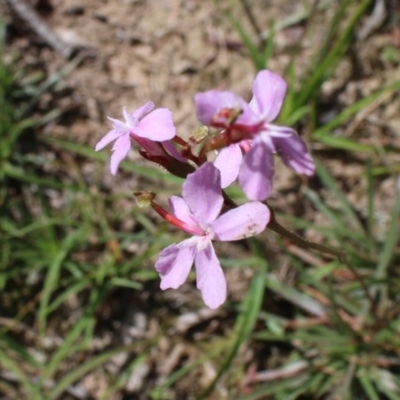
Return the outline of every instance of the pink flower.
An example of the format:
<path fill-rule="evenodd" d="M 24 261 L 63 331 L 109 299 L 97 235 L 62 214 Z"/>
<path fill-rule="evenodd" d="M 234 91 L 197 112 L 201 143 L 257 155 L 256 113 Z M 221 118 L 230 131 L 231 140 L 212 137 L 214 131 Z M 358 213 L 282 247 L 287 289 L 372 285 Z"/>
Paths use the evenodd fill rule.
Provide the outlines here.
<path fill-rule="evenodd" d="M 220 214 L 224 201 L 221 192 L 220 171 L 211 163 L 205 163 L 193 173 L 189 174 L 183 185 L 182 198 L 173 196 L 168 200 L 173 214 L 163 214 L 166 219 L 194 236 L 177 244 L 170 245 L 161 252 L 155 267 L 161 277 L 161 289 L 177 288 L 185 282 L 194 262 L 197 275 L 197 287 L 201 291 L 205 304 L 213 309 L 218 307 L 226 300 L 226 280 L 211 241 L 231 241 L 238 240 L 255 235 L 263 231 L 269 221 L 270 215 L 269 208 L 260 202 L 250 202 L 229 211 L 221 215 Z"/>
<path fill-rule="evenodd" d="M 112 149 L 113 153 L 111 157 L 110 169 L 112 174 L 115 175 L 120 163 L 127 155 L 131 147 L 131 138 L 139 142 L 147 143 L 150 147 L 150 141 L 161 142 L 167 141 L 173 138 L 176 132 L 172 117 L 171 111 L 165 108 L 154 109 L 154 102 L 149 102 L 136 110 L 133 114 L 129 114 L 125 108 L 123 108 L 123 114 L 125 122 L 112 118 L 108 117 L 113 123 L 113 129 L 106 134 L 96 145 L 95 151 L 99 151 L 110 143 L 115 140 L 114 145 Z"/>
<path fill-rule="evenodd" d="M 310 175 L 314 174 L 315 166 L 304 142 L 293 129 L 270 124 L 279 114 L 286 92 L 287 87 L 286 83 L 282 78 L 268 70 L 263 70 L 258 73 L 253 84 L 253 97 L 248 104 L 236 94 L 229 92 L 210 91 L 196 94 L 195 99 L 198 119 L 205 124 L 237 132 L 243 135 L 243 140 L 221 150 L 215 164 L 221 170 L 222 187 L 226 187 L 238 177 L 239 183 L 249 199 L 262 201 L 268 197 L 272 190 L 272 178 L 274 173 L 273 160 L 273 153 L 279 153 L 286 164 L 300 174 Z M 229 114 L 223 110 L 233 110 L 239 109 L 243 111 L 233 122 L 224 116 Z"/>

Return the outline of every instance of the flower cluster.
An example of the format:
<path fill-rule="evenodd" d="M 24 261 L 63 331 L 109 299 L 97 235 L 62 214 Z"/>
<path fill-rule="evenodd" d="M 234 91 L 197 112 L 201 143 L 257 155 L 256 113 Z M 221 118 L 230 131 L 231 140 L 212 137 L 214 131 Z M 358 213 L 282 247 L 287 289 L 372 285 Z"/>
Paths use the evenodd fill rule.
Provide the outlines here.
<path fill-rule="evenodd" d="M 179 243 L 170 245 L 161 252 L 155 267 L 161 278 L 161 289 L 177 288 L 185 282 L 193 264 L 196 269 L 197 285 L 207 306 L 215 309 L 226 300 L 226 281 L 212 244 L 213 241 L 234 241 L 262 233 L 270 220 L 270 211 L 263 201 L 269 197 L 272 191 L 272 180 L 274 173 L 273 154 L 280 155 L 285 164 L 299 173 L 309 175 L 314 173 L 314 163 L 303 141 L 293 129 L 272 124 L 279 114 L 286 92 L 287 85 L 281 77 L 268 70 L 258 72 L 253 85 L 253 96 L 249 104 L 234 92 L 212 90 L 195 94 L 196 116 L 205 125 L 213 130 L 213 136 L 196 132 L 188 142 L 177 136 L 171 113 L 167 108 L 154 109 L 154 104 L 150 101 L 131 114 L 123 110 L 125 122 L 110 118 L 114 128 L 96 145 L 96 152 L 115 140 L 110 167 L 114 176 L 121 162 L 129 152 L 132 140 L 139 144 L 139 153 L 145 158 L 162 166 L 174 175 L 184 178 L 181 197 L 172 196 L 169 200 L 170 211 L 166 210 L 154 201 L 155 194 L 139 192 L 135 194 L 139 200 L 152 206 L 155 211 L 167 221 L 193 236 Z M 228 199 L 222 190 L 237 180 L 250 202 L 238 206 Z M 207 152 L 219 150 L 218 156 L 213 163 L 208 161 Z"/>
<path fill-rule="evenodd" d="M 286 92 L 287 86 L 285 81 L 279 76 L 267 70 L 258 73 L 253 84 L 253 96 L 249 104 L 236 94 L 228 91 L 223 92 L 214 90 L 196 94 L 195 98 L 197 114 L 200 121 L 207 125 L 225 129 L 225 134 L 229 135 L 228 141 L 234 143 L 222 149 L 215 163 L 222 176 L 223 187 L 230 185 L 236 178 L 248 199 L 263 201 L 272 193 L 272 178 L 274 173 L 272 153 L 279 153 L 285 163 L 299 173 L 307 175 L 313 175 L 315 166 L 305 144 L 293 129 L 275 125 L 271 123 L 279 114 Z M 230 117 L 231 115 L 227 110 L 241 110 L 233 121 Z"/>

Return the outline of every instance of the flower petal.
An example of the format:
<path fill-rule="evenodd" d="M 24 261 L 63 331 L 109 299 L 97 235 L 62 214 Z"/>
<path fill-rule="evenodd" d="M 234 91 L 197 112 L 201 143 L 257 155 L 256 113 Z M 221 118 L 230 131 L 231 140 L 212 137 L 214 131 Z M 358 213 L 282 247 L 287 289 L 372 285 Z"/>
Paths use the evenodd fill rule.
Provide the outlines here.
<path fill-rule="evenodd" d="M 237 177 L 239 173 L 240 166 L 243 158 L 242 152 L 239 144 L 234 144 L 222 149 L 219 153 L 217 157 L 214 162 L 214 166 L 220 171 L 221 175 L 221 187 L 225 188 L 231 184 Z"/>
<path fill-rule="evenodd" d="M 213 247 L 211 243 L 202 251 L 198 252 L 195 258 L 197 288 L 201 291 L 204 302 L 209 308 L 214 309 L 218 308 L 226 299 L 226 294 L 227 290 L 225 277 Z"/>
<path fill-rule="evenodd" d="M 155 141 L 140 137 L 134 134 L 131 134 L 131 138 L 137 142 L 150 156 L 165 156 L 166 154 L 165 150 L 163 147 L 160 142 L 155 142 Z"/>
<path fill-rule="evenodd" d="M 122 133 L 122 134 L 127 133 L 129 133 L 131 128 L 125 123 L 117 119 L 109 117 L 107 117 L 113 124 L 114 129 Z"/>
<path fill-rule="evenodd" d="M 131 114 L 128 112 L 126 107 L 123 107 L 123 115 L 126 122 L 129 127 L 133 127 L 136 126 L 139 121 L 137 117 L 136 119 L 133 114 Z"/>
<path fill-rule="evenodd" d="M 180 153 L 175 147 L 171 141 L 164 141 L 163 140 L 162 145 L 167 152 L 168 153 L 174 158 L 177 160 L 182 162 L 186 162 L 187 160 L 187 159 L 183 157 Z"/>
<path fill-rule="evenodd" d="M 272 178 L 274 173 L 273 158 L 270 149 L 261 141 L 255 141 L 250 151 L 246 153 L 239 173 L 238 179 L 240 187 L 242 188 L 249 200 L 263 201 L 271 194 L 272 188 Z"/>
<path fill-rule="evenodd" d="M 247 237 L 253 236 L 263 231 L 270 219 L 270 212 L 267 206 L 259 202 L 249 202 L 227 212 L 219 217 L 212 225 L 213 228 L 216 235 L 215 239 L 221 241 L 231 241 L 243 239 Z"/>
<path fill-rule="evenodd" d="M 115 140 L 122 135 L 123 135 L 123 133 L 114 129 L 110 131 L 96 144 L 95 151 L 98 151 L 102 149 L 110 143 Z"/>
<path fill-rule="evenodd" d="M 142 118 L 137 126 L 132 129 L 132 131 L 135 135 L 152 140 L 157 141 L 164 141 L 172 139 L 176 133 L 176 129 L 172 118 L 172 114 L 170 110 L 165 108 L 159 108 L 146 115 Z"/>
<path fill-rule="evenodd" d="M 279 113 L 287 90 L 287 85 L 284 79 L 268 70 L 263 70 L 258 73 L 253 84 L 253 97 L 250 103 L 250 107 L 259 115 L 262 115 L 263 119 L 267 122 L 273 121 Z"/>
<path fill-rule="evenodd" d="M 111 157 L 110 166 L 111 173 L 112 175 L 116 175 L 120 162 L 126 157 L 131 147 L 131 142 L 130 137 L 128 134 L 124 134 L 117 139 L 113 147 L 113 153 Z"/>
<path fill-rule="evenodd" d="M 304 174 L 309 176 L 314 174 L 315 170 L 315 165 L 305 143 L 293 129 L 287 128 L 291 135 L 290 137 L 279 137 L 273 136 L 272 139 L 275 146 L 279 152 L 281 157 L 285 164 L 300 174 Z"/>
<path fill-rule="evenodd" d="M 211 91 L 202 92 L 195 94 L 194 98 L 195 100 L 197 117 L 203 124 L 211 126 L 216 122 L 221 126 L 227 125 L 228 123 L 227 119 L 222 116 L 219 117 L 217 121 L 215 119 L 220 111 L 224 109 L 240 109 L 244 111 L 242 113 L 238 118 L 237 122 L 244 124 L 254 124 L 258 122 L 258 120 L 246 102 L 238 95 L 229 91 L 209 90 Z"/>
<path fill-rule="evenodd" d="M 177 218 L 186 223 L 190 225 L 195 225 L 197 229 L 198 227 L 198 223 L 191 211 L 185 200 L 180 197 L 176 196 L 171 196 L 169 199 L 169 206 L 170 204 L 171 211 Z"/>
<path fill-rule="evenodd" d="M 132 117 L 136 120 L 141 120 L 144 116 L 148 114 L 153 110 L 155 106 L 153 102 L 151 101 L 150 101 L 145 104 L 137 109 L 132 115 Z"/>
<path fill-rule="evenodd" d="M 175 244 L 169 246 L 162 251 L 155 265 L 155 268 L 161 277 L 160 289 L 164 290 L 169 288 L 176 289 L 185 282 L 189 274 L 196 252 L 196 246 L 187 246 L 183 245 L 185 241 L 177 245 Z"/>
<path fill-rule="evenodd" d="M 182 195 L 183 198 L 198 221 L 204 227 L 215 220 L 220 213 L 223 203 L 223 198 L 221 192 L 221 182 L 219 170 L 210 162 L 206 162 L 193 173 L 188 175 L 187 178 L 183 184 Z"/>
<path fill-rule="evenodd" d="M 209 91 L 197 93 L 194 96 L 197 117 L 203 124 L 207 125 L 211 125 L 212 120 L 215 115 L 223 108 L 232 108 L 237 107 L 241 103 L 237 100 L 238 96 L 232 92 L 227 91 L 209 90 Z"/>

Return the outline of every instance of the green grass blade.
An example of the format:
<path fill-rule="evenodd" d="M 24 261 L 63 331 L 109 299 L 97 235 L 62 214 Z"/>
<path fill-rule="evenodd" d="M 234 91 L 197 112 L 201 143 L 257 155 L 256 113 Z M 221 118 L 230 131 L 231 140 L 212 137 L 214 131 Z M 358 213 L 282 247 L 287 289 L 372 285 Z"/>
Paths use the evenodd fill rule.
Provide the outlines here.
<path fill-rule="evenodd" d="M 65 338 L 63 343 L 60 347 L 55 353 L 52 357 L 45 369 L 42 375 L 43 381 L 50 378 L 55 374 L 60 363 L 70 352 L 74 342 L 83 331 L 87 327 L 89 317 L 86 313 L 75 325 Z"/>
<path fill-rule="evenodd" d="M 375 279 L 383 282 L 373 288 L 372 293 L 376 294 L 379 290 L 380 294 L 380 302 L 378 306 L 383 314 L 389 306 L 390 308 L 390 303 L 388 297 L 390 276 L 387 273 L 389 265 L 395 254 L 395 250 L 400 236 L 399 224 L 400 204 L 400 191 L 398 187 L 396 194 L 396 198 L 390 214 L 390 225 L 385 237 L 383 248 L 379 256 L 379 260 L 375 274 Z M 399 180 L 398 178 L 397 184 L 399 184 Z"/>
<path fill-rule="evenodd" d="M 91 280 L 86 278 L 82 278 L 84 279 L 78 281 L 73 284 L 68 286 L 65 291 L 61 293 L 48 305 L 47 310 L 47 314 L 48 314 L 55 311 L 60 305 L 72 295 L 76 294 L 88 287 L 91 283 Z"/>
<path fill-rule="evenodd" d="M 42 141 L 71 152 L 77 154 L 105 163 L 109 161 L 109 154 L 106 152 L 95 152 L 93 148 L 76 143 L 43 136 Z M 169 183 L 178 184 L 182 184 L 182 179 L 170 174 L 165 173 L 161 168 L 149 167 L 135 164 L 131 162 L 126 161 L 121 163 L 120 168 L 128 172 L 135 173 L 156 181 L 162 180 Z"/>
<path fill-rule="evenodd" d="M 45 186 L 50 188 L 63 189 L 67 189 L 71 191 L 78 191 L 79 188 L 54 180 L 56 179 L 43 178 L 39 177 L 20 168 L 18 168 L 8 163 L 3 166 L 2 171 L 6 176 L 25 182 L 35 184 L 39 186 Z"/>
<path fill-rule="evenodd" d="M 340 205 L 342 210 L 345 215 L 346 219 L 352 226 L 352 227 L 360 232 L 364 231 L 359 219 L 344 194 L 336 184 L 334 179 L 318 160 L 316 160 L 316 166 L 317 174 L 324 184 L 336 198 Z"/>
<path fill-rule="evenodd" d="M 151 391 L 150 397 L 155 400 L 158 399 L 163 399 L 163 394 L 165 391 L 165 389 L 169 387 L 182 378 L 197 367 L 202 364 L 209 359 L 212 358 L 212 354 L 207 354 L 206 356 L 200 357 L 196 359 L 192 362 L 185 365 L 176 371 L 171 374 L 166 380 Z"/>
<path fill-rule="evenodd" d="M 36 91 L 34 95 L 29 102 L 18 114 L 18 119 L 24 118 L 32 109 L 38 101 L 42 95 L 48 91 L 67 76 L 80 64 L 84 57 L 79 55 L 70 61 L 58 71 L 52 74 Z"/>
<path fill-rule="evenodd" d="M 263 67 L 259 69 L 262 69 L 267 68 L 269 61 L 273 54 L 274 49 L 274 45 L 276 30 L 276 25 L 274 21 L 271 31 L 271 32 L 267 40 L 265 45 L 264 50 L 261 56 L 262 62 Z"/>
<path fill-rule="evenodd" d="M 257 320 L 264 294 L 265 282 L 265 273 L 267 265 L 264 261 L 260 260 L 260 268 L 258 273 L 254 277 L 246 297 L 242 305 L 242 308 L 235 325 L 233 339 L 233 345 L 228 355 L 226 356 L 224 361 L 216 376 L 211 383 L 200 396 L 200 399 L 205 399 L 211 394 L 221 377 L 229 368 L 240 347 L 249 336 Z"/>
<path fill-rule="evenodd" d="M 361 17 L 365 12 L 372 0 L 362 0 L 359 4 L 356 10 L 352 16 L 348 24 L 339 38 L 328 54 L 323 59 L 318 65 L 314 65 L 315 68 L 308 81 L 305 83 L 296 100 L 297 108 L 306 104 L 311 98 L 317 94 L 329 71 L 333 70 L 334 67 L 341 58 L 351 41 L 351 37 L 355 26 L 359 21 Z"/>
<path fill-rule="evenodd" d="M 0 332 L 0 345 L 4 350 L 11 351 L 15 352 L 21 360 L 25 362 L 31 366 L 36 369 L 40 369 L 42 366 L 37 360 L 28 353 L 24 346 L 15 339 L 5 333 L 4 334 L 4 327 Z M 1 359 L 0 364 L 1 366 Z"/>
<path fill-rule="evenodd" d="M 240 36 L 257 70 L 260 70 L 265 68 L 263 56 L 260 53 L 256 45 L 250 37 L 245 31 L 239 21 L 230 14 L 228 17 L 233 26 L 236 30 Z"/>
<path fill-rule="evenodd" d="M 68 235 L 64 240 L 54 257 L 53 262 L 49 266 L 42 292 L 40 305 L 38 313 L 39 331 L 42 336 L 45 333 L 47 316 L 49 312 L 48 308 L 51 294 L 57 288 L 59 276 L 62 264 L 71 248 L 77 243 L 82 236 L 83 232 L 81 230 L 77 230 Z"/>
<path fill-rule="evenodd" d="M 114 286 L 118 286 L 132 289 L 137 290 L 141 290 L 143 289 L 143 285 L 141 283 L 133 281 L 132 280 L 120 277 L 113 277 L 110 281 L 111 285 Z"/>
<path fill-rule="evenodd" d="M 316 316 L 320 317 L 324 317 L 326 314 L 324 307 L 317 301 L 293 288 L 286 285 L 282 282 L 275 276 L 268 273 L 266 281 L 266 286 L 271 290 L 277 293 L 289 301 L 306 311 Z"/>
<path fill-rule="evenodd" d="M 397 93 L 400 89 L 400 81 L 396 81 L 388 86 L 378 90 L 363 98 L 357 101 L 353 104 L 347 107 L 342 111 L 335 117 L 327 123 L 313 132 L 313 138 L 316 140 L 321 140 L 325 135 L 330 135 L 333 130 L 341 125 L 346 122 L 358 112 L 381 98 L 383 96 L 387 96 L 388 93 Z M 362 147 L 364 148 L 373 150 L 375 146 Z M 346 139 L 350 143 L 350 139 Z"/>
<path fill-rule="evenodd" d="M 369 400 L 380 400 L 380 397 L 375 388 L 373 384 L 370 380 L 368 376 L 368 372 L 367 371 L 363 371 L 360 375 L 359 377 L 359 381 L 364 391 L 368 397 Z"/>
<path fill-rule="evenodd" d="M 306 197 L 308 198 L 318 211 L 325 215 L 325 216 L 334 226 L 337 231 L 342 232 L 348 231 L 347 230 L 346 226 L 339 216 L 336 215 L 321 199 L 316 192 L 312 191 L 313 190 L 306 188 L 305 193 Z"/>
<path fill-rule="evenodd" d="M 377 248 L 376 244 L 374 240 L 374 225 L 375 217 L 374 196 L 375 192 L 374 187 L 374 180 L 372 163 L 371 159 L 368 159 L 367 164 L 366 170 L 367 188 L 367 225 L 369 241 L 370 255 L 373 256 L 377 253 Z"/>
<path fill-rule="evenodd" d="M 249 394 L 242 396 L 236 398 L 236 400 L 254 400 L 269 399 L 286 400 L 285 395 L 279 396 L 282 391 L 289 391 L 294 390 L 297 388 L 309 379 L 309 374 L 298 374 L 300 375 L 291 378 L 278 381 L 274 382 L 270 382 L 257 388 Z M 269 397 L 272 395 L 274 397 Z"/>
<path fill-rule="evenodd" d="M 28 393 L 34 400 L 42 398 L 38 396 L 38 390 L 37 386 L 32 383 L 30 379 L 26 375 L 11 358 L 9 358 L 7 354 L 0 349 L 0 365 L 7 370 L 15 374 L 19 381 L 25 388 Z"/>
<path fill-rule="evenodd" d="M 361 143 L 351 139 L 335 136 L 324 135 L 318 138 L 318 142 L 326 145 L 330 147 L 349 151 L 369 153 L 376 152 L 376 146 L 368 144 Z"/>
<path fill-rule="evenodd" d="M 91 359 L 80 366 L 68 374 L 63 378 L 57 384 L 49 394 L 49 400 L 55 400 L 59 398 L 59 397 L 69 386 L 89 372 L 100 366 L 109 360 L 116 355 L 125 352 L 129 352 L 135 349 L 138 345 L 138 342 L 130 345 L 117 348 L 107 352 L 105 352 Z"/>
<path fill-rule="evenodd" d="M 399 225 L 400 203 L 400 187 L 396 192 L 396 197 L 390 215 L 390 225 L 385 237 L 384 244 L 382 251 L 380 254 L 379 261 L 376 271 L 375 278 L 378 279 L 382 279 L 386 278 L 387 273 L 387 269 L 394 255 L 394 251 L 399 239 L 400 234 Z M 396 183 L 399 185 L 399 178 Z"/>
<path fill-rule="evenodd" d="M 311 65 L 315 66 L 320 64 L 328 55 L 334 41 L 335 37 L 340 29 L 340 25 L 345 17 L 345 14 L 349 6 L 352 2 L 352 0 L 343 0 L 339 3 L 339 7 L 336 11 L 331 23 L 330 23 L 328 32 L 325 38 L 324 43 L 320 49 L 319 49 L 318 53 L 315 58 L 312 62 Z"/>
<path fill-rule="evenodd" d="M 142 352 L 119 374 L 116 379 L 102 394 L 99 400 L 107 400 L 115 398 L 117 395 L 116 391 L 123 389 L 126 385 L 130 377 L 135 369 L 139 367 L 145 363 L 151 349 L 151 346 L 148 351 Z"/>

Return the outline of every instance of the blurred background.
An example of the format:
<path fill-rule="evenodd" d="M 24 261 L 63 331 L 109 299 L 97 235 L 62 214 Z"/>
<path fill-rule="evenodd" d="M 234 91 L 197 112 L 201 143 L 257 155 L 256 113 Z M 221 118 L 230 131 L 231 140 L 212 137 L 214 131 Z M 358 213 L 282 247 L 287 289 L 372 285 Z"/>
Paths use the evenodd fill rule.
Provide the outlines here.
<path fill-rule="evenodd" d="M 157 0 L 1 0 L 0 9 L 0 399 L 153 399 L 259 399 L 400 400 L 400 251 L 399 242 L 400 180 L 400 3 L 396 0 L 235 0 L 229 1 Z M 195 286 L 195 274 L 179 289 L 161 292 L 154 264 L 161 249 L 186 237 L 153 214 L 136 207 L 132 193 L 139 190 L 156 190 L 161 204 L 172 194 L 180 195 L 181 181 L 131 152 L 115 178 L 109 172 L 110 148 L 95 154 L 93 145 L 112 128 L 106 117 L 120 118 L 123 105 L 131 112 L 149 100 L 172 110 L 179 135 L 188 136 L 199 124 L 195 117 L 193 94 L 208 89 L 232 90 L 250 100 L 252 82 L 258 70 L 268 68 L 288 80 L 289 90 L 278 124 L 294 127 L 305 140 L 318 165 L 316 176 L 306 179 L 296 175 L 277 159 L 273 194 L 268 201 L 282 224 L 305 238 L 346 252 L 346 257 L 336 259 L 296 246 L 268 230 L 254 239 L 233 244 L 219 243 L 215 246 L 228 281 L 228 301 L 217 310 L 207 310 Z M 228 192 L 239 203 L 245 200 L 239 189 Z"/>

